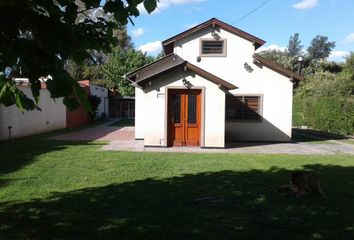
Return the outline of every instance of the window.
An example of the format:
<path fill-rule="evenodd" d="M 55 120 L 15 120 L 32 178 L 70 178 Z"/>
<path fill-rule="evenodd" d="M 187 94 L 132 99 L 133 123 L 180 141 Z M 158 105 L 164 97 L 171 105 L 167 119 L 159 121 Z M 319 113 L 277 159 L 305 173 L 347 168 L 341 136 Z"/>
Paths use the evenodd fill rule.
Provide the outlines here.
<path fill-rule="evenodd" d="M 260 120 L 262 119 L 261 114 L 261 96 L 238 96 L 228 95 L 226 101 L 226 118 L 229 120 Z"/>
<path fill-rule="evenodd" d="M 181 95 L 179 94 L 174 94 L 173 97 L 173 115 L 174 123 L 181 123 L 180 117 L 181 113 Z"/>
<path fill-rule="evenodd" d="M 203 56 L 226 56 L 226 40 L 201 40 L 201 51 L 200 55 Z"/>
<path fill-rule="evenodd" d="M 197 95 L 195 94 L 188 94 L 188 123 L 190 124 L 194 124 L 196 123 L 197 113 Z"/>

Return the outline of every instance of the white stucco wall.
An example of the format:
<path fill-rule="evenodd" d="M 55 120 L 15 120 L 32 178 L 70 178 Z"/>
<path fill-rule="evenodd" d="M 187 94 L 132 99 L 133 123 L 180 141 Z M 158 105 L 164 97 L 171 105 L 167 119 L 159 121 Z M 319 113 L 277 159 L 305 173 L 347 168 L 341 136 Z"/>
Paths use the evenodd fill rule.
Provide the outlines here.
<path fill-rule="evenodd" d="M 267 141 L 291 141 L 292 117 L 292 84 L 287 77 L 285 77 L 265 67 L 260 70 L 256 70 L 252 73 L 253 77 L 248 80 L 250 81 L 241 81 L 236 85 L 240 88 L 232 92 L 240 95 L 257 94 L 262 94 L 262 121 L 258 122 L 246 121 L 232 121 L 226 123 L 227 140 Z M 256 65 L 254 68 L 258 68 Z"/>
<path fill-rule="evenodd" d="M 191 63 L 237 86 L 238 88 L 229 92 L 233 94 L 244 95 L 262 95 L 262 121 L 225 121 L 225 93 L 214 84 L 198 75 L 183 76 L 183 72 L 173 72 L 157 79 L 152 80 L 152 85 L 143 90 L 136 88 L 136 104 L 135 137 L 144 140 L 145 145 L 156 146 L 166 146 L 167 142 L 166 137 L 166 88 L 183 87 L 182 78 L 186 77 L 195 87 L 204 88 L 204 118 L 204 122 L 202 145 L 204 147 L 224 147 L 225 137 L 229 140 L 270 141 L 289 141 L 291 137 L 292 115 L 292 94 L 293 86 L 289 78 L 266 67 L 253 62 L 253 56 L 255 49 L 253 43 L 222 29 L 216 31 L 221 39 L 226 39 L 227 52 L 225 57 L 209 57 L 201 56 L 201 61 L 197 62 L 197 57 L 200 56 L 200 39 L 212 39 L 211 28 L 193 34 L 177 42 L 174 49 L 174 53 Z M 251 68 L 246 69 L 245 64 Z"/>
<path fill-rule="evenodd" d="M 182 81 L 184 77 L 193 85 L 193 88 L 202 89 L 202 118 L 201 137 L 201 147 L 224 147 L 225 131 L 225 121 L 224 117 L 225 99 L 225 93 L 215 84 L 193 73 L 181 71 L 175 71 L 152 81 L 152 85 L 144 89 L 144 95 L 140 90 L 136 90 L 136 138 L 142 138 L 142 129 L 144 129 L 144 145 L 149 146 L 167 146 L 167 127 L 166 123 L 167 115 L 166 111 L 167 97 L 166 93 L 168 88 L 185 88 Z M 208 128 L 208 132 L 203 130 Z"/>
<path fill-rule="evenodd" d="M 90 93 L 91 95 L 95 95 L 101 99 L 101 101 L 98 107 L 96 115 L 97 117 L 101 117 L 103 112 L 104 113 L 108 116 L 109 110 L 108 91 L 108 89 L 103 87 L 92 84 L 90 84 Z"/>
<path fill-rule="evenodd" d="M 144 138 L 145 118 L 147 117 L 145 114 L 145 107 L 144 96 L 144 92 L 143 90 L 139 88 L 135 88 L 135 139 L 144 139 Z"/>
<path fill-rule="evenodd" d="M 227 41 L 227 50 L 226 57 L 208 57 L 202 56 L 199 63 L 196 58 L 200 55 L 200 39 L 212 39 L 211 28 L 196 33 L 178 42 L 175 47 L 174 52 L 189 62 L 231 83 L 239 88 L 230 92 L 234 94 L 257 94 L 263 96 L 262 110 L 264 118 L 262 122 L 228 122 L 226 125 L 226 132 L 229 140 L 271 141 L 289 141 L 291 137 L 292 113 L 292 92 L 293 86 L 288 78 L 264 66 L 257 65 L 253 63 L 253 55 L 255 52 L 255 48 L 251 42 L 222 29 L 217 31 L 219 36 Z M 246 70 L 245 63 L 252 68 L 251 72 Z M 214 129 L 207 129 L 207 132 Z"/>
<path fill-rule="evenodd" d="M 8 139 L 8 126 L 12 126 L 11 130 L 11 134 L 13 138 L 21 137 L 49 131 L 59 129 L 66 128 L 66 109 L 63 103 L 61 98 L 55 101 L 49 97 L 50 95 L 47 89 L 40 89 L 40 96 L 39 107 L 43 110 L 41 111 L 36 110 L 32 111 L 26 111 L 23 113 L 15 106 L 6 107 L 0 104 L 0 140 L 4 140 Z M 27 96 L 32 96 L 31 92 L 29 87 L 19 87 Z"/>

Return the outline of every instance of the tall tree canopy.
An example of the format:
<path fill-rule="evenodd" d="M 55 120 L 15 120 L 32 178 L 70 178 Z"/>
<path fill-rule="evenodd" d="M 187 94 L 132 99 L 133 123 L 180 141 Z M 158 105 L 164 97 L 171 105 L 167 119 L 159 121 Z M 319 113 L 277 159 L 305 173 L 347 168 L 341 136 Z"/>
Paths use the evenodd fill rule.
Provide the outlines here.
<path fill-rule="evenodd" d="M 108 0 L 104 1 L 96 0 L 13 0 L 0 2 L 0 73 L 0 104 L 10 105 L 15 104 L 21 109 L 34 109 L 36 104 L 21 92 L 16 86 L 14 78 L 25 77 L 29 79 L 34 98 L 38 103 L 40 86 L 39 78 L 47 77 L 46 85 L 53 98 L 64 97 L 64 102 L 69 108 L 74 108 L 81 104 L 90 108 L 82 90 L 79 85 L 68 73 L 64 68 L 65 62 L 70 59 L 79 64 L 86 59 L 90 58 L 94 61 L 91 54 L 93 50 L 106 53 L 118 43 L 114 30 L 118 28 L 118 23 L 125 25 L 133 17 L 139 16 L 138 5 L 142 3 L 150 14 L 156 7 L 156 0 Z M 97 11 L 103 15 L 96 15 Z"/>
<path fill-rule="evenodd" d="M 328 37 L 319 35 L 318 35 L 314 38 L 313 38 L 307 50 L 308 52 L 309 58 L 312 60 L 316 60 L 323 59 L 327 58 L 330 54 L 332 50 L 335 46 L 335 42 L 332 42 L 328 41 Z"/>
<path fill-rule="evenodd" d="M 86 79 L 95 84 L 113 87 L 107 83 L 106 79 L 104 78 L 104 74 L 102 70 L 102 65 L 107 64 L 112 58 L 113 52 L 115 52 L 114 48 L 115 49 L 119 48 L 122 50 L 126 51 L 129 49 L 134 48 L 130 37 L 127 33 L 126 27 L 118 23 L 118 28 L 114 32 L 114 37 L 116 38 L 117 42 L 113 49 L 111 53 L 105 53 L 101 51 L 94 50 L 90 51 L 90 58 L 84 60 L 81 64 L 77 64 L 72 60 L 67 60 L 65 64 L 65 70 L 75 79 Z"/>
<path fill-rule="evenodd" d="M 294 35 L 290 37 L 289 42 L 287 47 L 287 51 L 290 56 L 292 56 L 292 57 L 301 55 L 303 46 L 301 44 L 301 40 L 299 38 L 299 33 L 294 33 Z"/>
<path fill-rule="evenodd" d="M 114 52 L 110 60 L 107 64 L 103 65 L 102 68 L 104 75 L 105 82 L 108 87 L 117 87 L 120 94 L 124 96 L 132 96 L 134 93 L 134 88 L 124 79 L 123 75 L 128 73 L 138 68 L 150 63 L 154 61 L 154 57 L 149 57 L 145 54 L 140 51 L 137 51 L 132 48 L 125 50 L 118 47 Z"/>

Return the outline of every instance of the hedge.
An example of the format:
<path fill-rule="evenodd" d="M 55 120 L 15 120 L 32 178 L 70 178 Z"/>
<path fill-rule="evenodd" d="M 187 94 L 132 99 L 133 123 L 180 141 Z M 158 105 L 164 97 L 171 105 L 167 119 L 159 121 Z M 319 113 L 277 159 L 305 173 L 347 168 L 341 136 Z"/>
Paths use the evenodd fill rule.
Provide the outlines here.
<path fill-rule="evenodd" d="M 332 96 L 324 97 L 304 96 L 294 95 L 293 120 L 293 125 L 297 126 L 301 126 L 305 125 L 317 130 L 340 134 L 345 135 L 354 135 L 354 97 Z"/>

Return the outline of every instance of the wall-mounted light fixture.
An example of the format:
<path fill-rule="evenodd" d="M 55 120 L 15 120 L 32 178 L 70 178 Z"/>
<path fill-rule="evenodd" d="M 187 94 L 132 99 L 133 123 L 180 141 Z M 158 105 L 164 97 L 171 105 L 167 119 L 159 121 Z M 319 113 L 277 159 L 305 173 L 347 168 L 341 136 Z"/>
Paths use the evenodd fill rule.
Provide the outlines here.
<path fill-rule="evenodd" d="M 253 68 L 246 62 L 244 64 L 244 69 L 245 67 L 246 71 L 250 73 L 253 72 Z"/>
<path fill-rule="evenodd" d="M 217 33 L 214 31 L 211 33 L 213 38 L 217 40 L 219 40 L 221 38 L 218 33 Z"/>
<path fill-rule="evenodd" d="M 298 59 L 299 64 L 298 73 L 299 74 L 301 74 L 302 67 L 304 60 L 304 59 L 301 55 Z"/>
<path fill-rule="evenodd" d="M 182 81 L 183 85 L 189 89 L 193 86 L 186 78 L 183 78 Z"/>

